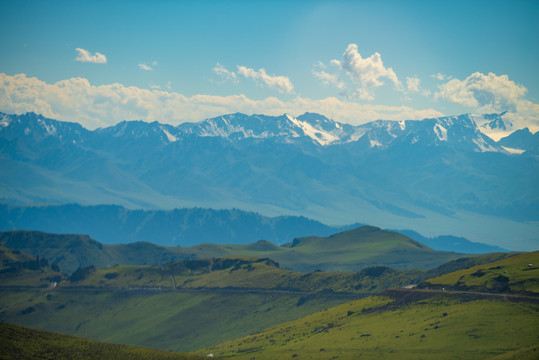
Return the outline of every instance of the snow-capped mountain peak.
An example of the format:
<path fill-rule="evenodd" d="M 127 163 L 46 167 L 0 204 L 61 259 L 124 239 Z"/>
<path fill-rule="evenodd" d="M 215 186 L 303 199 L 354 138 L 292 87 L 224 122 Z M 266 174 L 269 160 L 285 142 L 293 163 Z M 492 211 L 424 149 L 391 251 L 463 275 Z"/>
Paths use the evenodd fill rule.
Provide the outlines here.
<path fill-rule="evenodd" d="M 215 137 L 220 137 L 237 140 L 248 138 L 254 138 L 263 139 L 280 137 L 291 140 L 295 138 L 309 138 L 320 145 L 326 145 L 341 142 L 341 136 L 343 133 L 343 125 L 317 114 L 305 114 L 297 118 L 289 114 L 278 116 L 254 115 L 249 116 L 244 114 L 236 114 L 224 115 L 216 118 L 208 119 L 198 123 L 182 124 L 177 127 L 183 134 L 193 134 L 204 137 L 208 136 Z"/>

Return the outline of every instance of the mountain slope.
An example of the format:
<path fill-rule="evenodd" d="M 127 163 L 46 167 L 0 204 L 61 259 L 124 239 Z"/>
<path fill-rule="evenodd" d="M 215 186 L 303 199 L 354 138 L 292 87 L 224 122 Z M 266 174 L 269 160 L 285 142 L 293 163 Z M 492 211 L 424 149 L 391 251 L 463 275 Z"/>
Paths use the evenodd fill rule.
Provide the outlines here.
<path fill-rule="evenodd" d="M 539 152 L 539 132 L 532 134 L 528 128 L 523 128 L 525 129 L 518 130 L 503 138 L 496 142 L 503 147 L 512 149 L 512 152 L 520 153 L 521 152 L 525 152 L 528 154 L 533 154 L 537 155 Z"/>
<path fill-rule="evenodd" d="M 49 265 L 48 261 L 44 258 L 34 257 L 19 251 L 0 246 L 0 284 L 3 286 L 27 286 L 47 288 L 48 287 L 54 287 L 65 278 L 56 264 Z"/>
<path fill-rule="evenodd" d="M 293 238 L 315 234 L 325 236 L 360 225 L 359 224 L 337 227 L 328 226 L 316 221 L 304 217 L 284 216 L 270 218 L 255 213 L 238 210 L 219 210 L 195 208 L 190 209 L 158 210 L 131 210 L 115 205 L 85 206 L 74 204 L 51 206 L 17 206 L 0 204 L 0 230 L 28 229 L 54 233 L 84 233 L 103 243 L 127 243 L 139 241 L 146 241 L 161 245 L 173 245 L 188 246 L 208 242 L 230 244 L 243 244 L 263 239 L 279 244 L 288 242 Z"/>
<path fill-rule="evenodd" d="M 18 360 L 48 358 L 72 360 L 97 359 L 135 359 L 139 360 L 150 359 L 190 360 L 207 359 L 207 357 L 198 355 L 174 353 L 155 350 L 132 347 L 121 345 L 102 343 L 82 338 L 26 328 L 19 326 L 4 323 L 0 323 L 0 345 L 2 349 L 2 359 L 9 359 Z"/>
<path fill-rule="evenodd" d="M 58 235 L 39 232 L 23 231 L 6 232 L 0 233 L 0 245 L 8 247 L 31 254 L 38 254 L 59 265 L 62 270 L 70 273 L 81 267 L 94 266 L 100 268 L 110 267 L 116 264 L 147 265 L 158 265 L 173 261 L 181 261 L 191 259 L 226 257 L 241 255 L 256 257 L 269 258 L 279 263 L 282 268 L 306 272 L 318 270 L 333 271 L 357 271 L 370 266 L 388 266 L 398 269 L 425 269 L 432 268 L 463 256 L 460 254 L 433 250 L 400 234 L 383 230 L 373 227 L 361 227 L 357 229 L 337 234 L 327 238 L 299 238 L 292 243 L 278 247 L 263 241 L 252 244 L 240 245 L 202 244 L 189 247 L 166 247 L 142 242 L 123 245 L 104 245 L 84 235 Z"/>
<path fill-rule="evenodd" d="M 212 352 L 216 356 L 238 359 L 271 359 L 284 358 L 307 359 L 356 359 L 360 358 L 395 359 L 487 359 L 507 353 L 516 354 L 516 358 L 533 359 L 537 354 L 536 326 L 539 315 L 538 304 L 507 302 L 449 294 L 412 293 L 395 291 L 345 304 L 229 342 L 200 351 L 200 353 Z"/>
<path fill-rule="evenodd" d="M 428 290 L 410 289 L 389 289 L 376 296 L 354 301 L 238 339 L 202 350 L 225 358 L 254 359 L 296 358 L 301 359 L 355 359 L 360 358 L 397 359 L 416 359 L 420 358 L 439 359 L 488 359 L 492 358 L 525 359 L 535 359 L 539 350 L 536 335 L 539 306 L 536 267 L 526 265 L 527 262 L 537 262 L 539 252 L 515 255 L 508 258 L 448 274 L 427 281 L 420 286 L 429 286 Z M 500 272 L 506 278 L 505 287 L 488 286 L 495 284 Z M 443 287 L 452 283 L 450 279 L 458 279 L 462 286 Z M 482 268 L 484 274 L 478 275 Z M 431 285 L 438 289 L 433 291 Z"/>
<path fill-rule="evenodd" d="M 481 291 L 500 292 L 518 292 L 539 294 L 539 251 L 534 252 L 521 254 L 487 264 L 480 265 L 454 272 L 430 279 L 422 283 L 419 287 L 462 289 Z"/>
<path fill-rule="evenodd" d="M 57 122 L 32 114 L 18 116 L 2 114 L 0 133 L 0 166 L 6 170 L 0 173 L 0 198 L 9 203 L 45 203 L 120 204 L 130 208 L 165 209 L 184 207 L 240 208 L 268 215 L 297 214 L 335 224 L 362 222 L 382 227 L 407 228 L 432 236 L 460 229 L 456 235 L 501 246 L 505 238 L 519 236 L 514 249 L 531 248 L 537 233 L 539 194 L 535 185 L 539 180 L 537 157 L 514 156 L 479 130 L 477 116 L 465 115 L 402 122 L 378 121 L 358 126 L 342 124 L 317 114 L 308 113 L 298 117 L 233 114 L 175 127 L 158 123 L 124 122 L 109 128 L 89 131 L 68 123 L 63 124 L 64 131 Z M 477 222 L 487 225 L 478 229 Z"/>

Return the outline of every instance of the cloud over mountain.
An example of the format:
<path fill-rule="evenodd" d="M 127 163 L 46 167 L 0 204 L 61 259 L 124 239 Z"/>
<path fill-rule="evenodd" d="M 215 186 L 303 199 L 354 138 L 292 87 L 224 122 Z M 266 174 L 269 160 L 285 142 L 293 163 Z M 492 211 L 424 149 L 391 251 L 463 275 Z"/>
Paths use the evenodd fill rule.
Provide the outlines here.
<path fill-rule="evenodd" d="M 463 80 L 453 79 L 439 86 L 439 91 L 435 94 L 435 98 L 441 98 L 459 104 L 467 106 L 485 108 L 492 111 L 507 111 L 516 112 L 518 107 L 518 103 L 528 90 L 525 87 L 517 84 L 509 79 L 507 75 L 502 75 L 498 76 L 492 72 L 486 75 L 479 72 L 475 72 Z"/>
<path fill-rule="evenodd" d="M 209 95 L 196 95 L 188 97 L 176 92 L 143 89 L 132 86 L 128 87 L 118 83 L 98 86 L 92 85 L 86 78 L 71 78 L 50 84 L 36 78 L 20 74 L 12 76 L 0 73 L 0 109 L 7 112 L 22 113 L 32 111 L 57 119 L 69 121 L 77 121 L 89 128 L 103 127 L 124 120 L 138 119 L 148 121 L 162 121 L 174 124 L 190 121 L 197 121 L 222 114 L 238 112 L 277 115 L 284 113 L 299 114 L 306 112 L 314 112 L 323 113 L 342 122 L 354 124 L 359 124 L 378 119 L 391 119 L 396 120 L 419 119 L 444 115 L 432 109 L 416 109 L 406 106 L 393 106 L 365 104 L 330 97 L 322 99 L 312 99 L 299 96 L 286 101 L 273 97 L 257 100 L 251 99 L 244 95 L 219 96 Z"/>

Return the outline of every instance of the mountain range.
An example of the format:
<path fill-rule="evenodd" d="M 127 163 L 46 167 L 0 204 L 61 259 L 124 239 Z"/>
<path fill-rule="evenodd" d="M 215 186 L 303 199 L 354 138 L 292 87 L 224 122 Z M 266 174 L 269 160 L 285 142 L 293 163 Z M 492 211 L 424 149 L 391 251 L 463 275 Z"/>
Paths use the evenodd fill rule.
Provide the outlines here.
<path fill-rule="evenodd" d="M 266 240 L 278 245 L 292 242 L 294 238 L 309 236 L 328 236 L 338 232 L 351 229 L 362 224 L 352 224 L 344 226 L 329 226 L 305 217 L 290 216 L 267 217 L 256 213 L 243 211 L 237 209 L 225 210 L 203 209 L 199 208 L 166 210 L 131 210 L 115 205 L 82 206 L 77 204 L 42 206 L 20 206 L 0 204 L 0 231 L 15 230 L 36 230 L 53 233 L 68 234 L 86 234 L 105 244 L 124 244 L 136 242 L 151 242 L 157 245 L 174 246 L 191 246 L 204 243 L 225 244 L 246 244 L 261 240 Z M 448 235 L 430 238 L 409 230 L 395 230 L 434 249 L 438 250 L 465 253 L 481 253 L 507 251 L 502 248 Z"/>
<path fill-rule="evenodd" d="M 75 202 L 86 205 L 113 204 L 142 209 L 167 209 L 193 207 L 224 209 L 236 208 L 268 215 L 301 215 L 334 225 L 365 223 L 383 227 L 410 229 L 431 237 L 446 233 L 511 249 L 535 249 L 537 242 L 539 211 L 539 163 L 532 146 L 517 139 L 495 141 L 484 133 L 504 127 L 503 114 L 453 116 L 413 121 L 376 121 L 357 126 L 339 123 L 318 114 L 308 113 L 295 117 L 287 114 L 279 116 L 232 114 L 202 121 L 174 126 L 155 122 L 125 121 L 113 126 L 91 131 L 76 123 L 61 122 L 31 113 L 21 115 L 0 114 L 0 197 L 5 204 L 62 204 Z"/>

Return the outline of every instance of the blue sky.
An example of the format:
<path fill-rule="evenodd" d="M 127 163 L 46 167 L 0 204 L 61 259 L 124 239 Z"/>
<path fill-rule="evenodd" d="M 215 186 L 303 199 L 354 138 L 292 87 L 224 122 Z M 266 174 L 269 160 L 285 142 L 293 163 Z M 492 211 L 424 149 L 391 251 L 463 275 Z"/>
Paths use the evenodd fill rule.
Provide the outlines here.
<path fill-rule="evenodd" d="M 78 121 L 90 128 L 109 125 L 124 119 L 139 119 L 172 123 L 193 121 L 230 112 L 277 114 L 288 112 L 297 115 L 305 111 L 321 112 L 337 120 L 356 124 L 377 119 L 409 119 L 469 112 L 500 112 L 507 109 L 515 121 L 539 122 L 539 24 L 539 2 L 535 1 L 287 1 L 117 1 L 111 2 L 5 1 L 0 3 L 0 49 L 0 111 L 20 113 L 32 111 L 63 120 Z"/>

